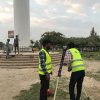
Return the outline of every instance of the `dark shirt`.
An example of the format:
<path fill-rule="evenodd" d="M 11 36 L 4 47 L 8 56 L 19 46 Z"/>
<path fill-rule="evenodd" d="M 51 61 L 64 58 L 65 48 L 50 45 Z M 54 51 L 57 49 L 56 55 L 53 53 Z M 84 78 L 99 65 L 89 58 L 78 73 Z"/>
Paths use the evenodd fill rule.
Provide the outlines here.
<path fill-rule="evenodd" d="M 16 38 L 14 40 L 14 46 L 19 46 L 19 40 L 20 39 Z"/>

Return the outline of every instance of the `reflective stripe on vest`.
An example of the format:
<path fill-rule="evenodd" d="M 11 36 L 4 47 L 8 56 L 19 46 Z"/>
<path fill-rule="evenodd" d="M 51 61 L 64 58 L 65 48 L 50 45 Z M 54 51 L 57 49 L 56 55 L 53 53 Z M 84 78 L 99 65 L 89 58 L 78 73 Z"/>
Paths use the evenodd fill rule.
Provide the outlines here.
<path fill-rule="evenodd" d="M 83 64 L 79 64 L 81 65 L 72 66 L 72 68 L 83 67 L 85 66 Z"/>
<path fill-rule="evenodd" d="M 50 63 L 52 62 L 48 63 L 45 65 L 49 65 L 53 63 Z M 39 62 L 39 64 L 40 64 L 40 63 Z"/>
<path fill-rule="evenodd" d="M 80 65 L 72 66 L 70 67 L 74 68 L 79 67 L 84 67 L 84 64 L 81 64 Z M 72 62 L 77 62 L 82 61 L 82 63 L 83 63 L 83 60 L 81 59 L 75 59 L 77 60 L 72 60 Z"/>
<path fill-rule="evenodd" d="M 73 60 L 73 62 L 76 61 L 84 61 L 81 59 L 75 59 L 77 60 Z"/>
<path fill-rule="evenodd" d="M 46 62 L 45 63 L 46 67 L 46 71 L 49 73 L 53 72 L 52 71 L 52 67 L 51 58 L 47 51 L 46 50 L 42 48 L 41 50 L 43 50 L 46 56 Z M 39 59 L 39 64 L 38 69 L 38 73 L 42 75 L 46 75 L 45 74 L 41 67 L 40 58 Z"/>
<path fill-rule="evenodd" d="M 71 49 L 70 50 L 70 51 L 72 55 L 72 61 L 71 65 L 72 69 L 72 72 L 80 71 L 81 70 L 85 70 L 84 64 L 81 56 L 79 51 L 77 49 L 73 48 Z"/>

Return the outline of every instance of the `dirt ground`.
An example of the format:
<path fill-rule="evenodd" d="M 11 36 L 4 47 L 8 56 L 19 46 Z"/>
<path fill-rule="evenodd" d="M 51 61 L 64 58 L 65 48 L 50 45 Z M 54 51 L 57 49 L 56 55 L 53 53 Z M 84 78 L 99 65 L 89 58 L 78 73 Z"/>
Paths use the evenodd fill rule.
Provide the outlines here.
<path fill-rule="evenodd" d="M 37 73 L 37 69 L 30 68 L 22 69 L 4 69 L 0 68 L 0 100 L 13 100 L 13 97 L 19 94 L 21 90 L 29 89 L 30 86 L 34 83 L 39 82 L 39 78 Z M 92 97 L 93 99 L 94 100 L 99 100 L 100 98 L 100 94 L 99 96 L 100 90 L 100 81 L 96 81 L 94 78 L 90 78 L 86 76 L 84 82 L 84 87 L 87 94 L 88 95 Z M 98 61 L 85 61 L 86 68 L 86 72 L 100 72 L 100 62 Z M 65 66 L 63 69 L 62 76 L 69 78 L 70 78 L 70 72 L 67 72 L 67 68 Z M 53 78 L 57 76 L 57 72 L 58 68 L 57 66 L 54 66 L 53 71 L 54 71 L 52 77 L 50 78 Z"/>

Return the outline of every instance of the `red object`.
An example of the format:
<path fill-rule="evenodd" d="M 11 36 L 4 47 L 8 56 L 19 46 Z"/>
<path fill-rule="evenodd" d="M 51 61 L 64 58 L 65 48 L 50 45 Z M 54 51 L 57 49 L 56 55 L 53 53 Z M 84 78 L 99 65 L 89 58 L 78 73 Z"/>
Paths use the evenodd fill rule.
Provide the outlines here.
<path fill-rule="evenodd" d="M 51 94 L 51 90 L 49 88 L 47 91 L 47 96 L 49 97 Z"/>

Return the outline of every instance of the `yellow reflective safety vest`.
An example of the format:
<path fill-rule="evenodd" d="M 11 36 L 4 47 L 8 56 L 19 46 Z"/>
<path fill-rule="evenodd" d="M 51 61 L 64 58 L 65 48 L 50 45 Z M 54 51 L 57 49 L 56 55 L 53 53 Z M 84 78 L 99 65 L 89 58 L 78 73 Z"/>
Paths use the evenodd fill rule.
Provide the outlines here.
<path fill-rule="evenodd" d="M 50 74 L 52 71 L 52 63 L 51 58 L 48 52 L 43 48 L 40 50 L 43 50 L 46 55 L 46 62 L 45 63 L 47 72 Z M 40 57 L 39 60 L 38 73 L 41 75 L 45 75 L 45 74 L 42 69 L 41 66 L 40 61 Z"/>
<path fill-rule="evenodd" d="M 76 48 L 69 49 L 70 53 L 71 51 L 72 57 L 72 61 L 71 65 L 72 69 L 72 72 L 77 72 L 78 71 L 85 70 L 85 68 L 83 60 L 80 53 Z"/>

